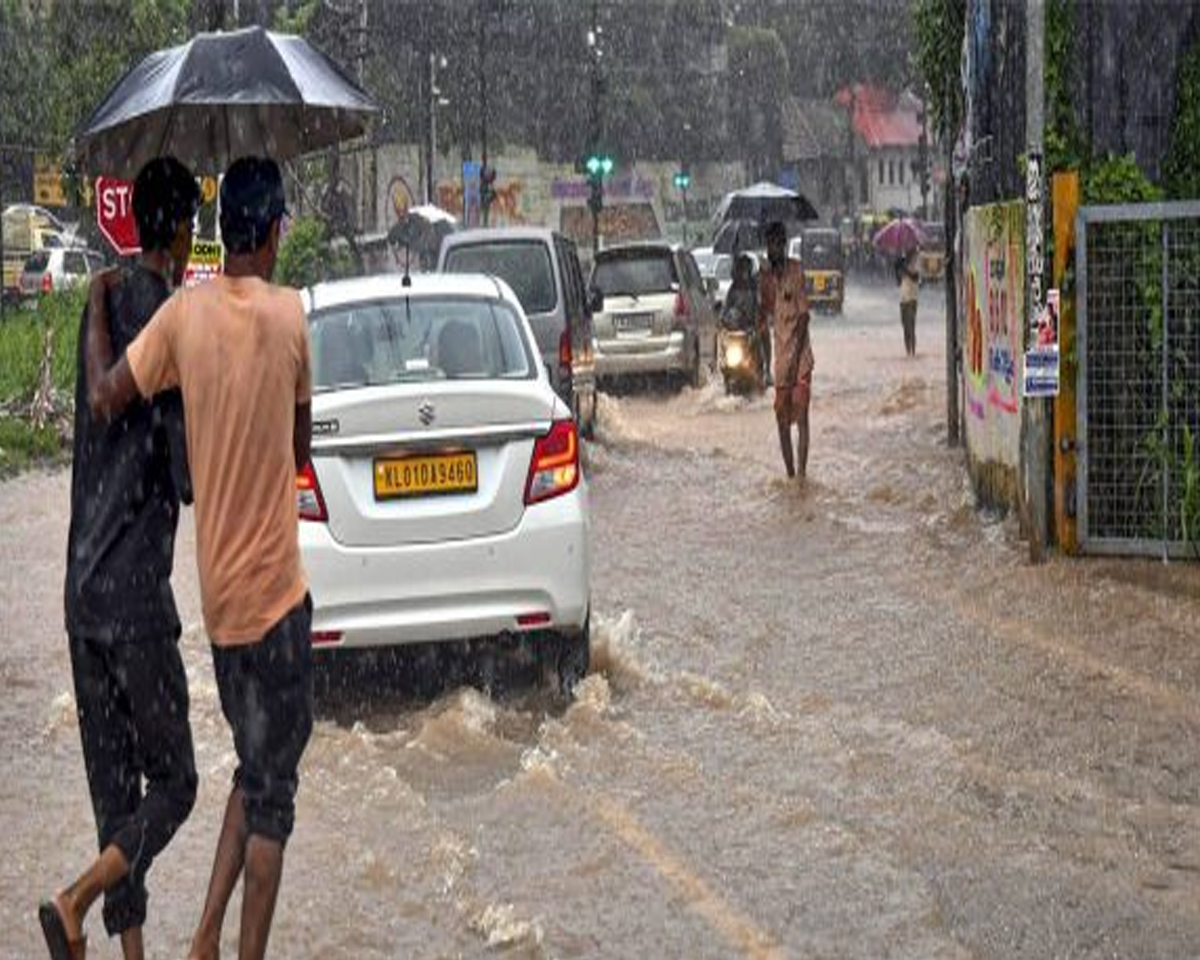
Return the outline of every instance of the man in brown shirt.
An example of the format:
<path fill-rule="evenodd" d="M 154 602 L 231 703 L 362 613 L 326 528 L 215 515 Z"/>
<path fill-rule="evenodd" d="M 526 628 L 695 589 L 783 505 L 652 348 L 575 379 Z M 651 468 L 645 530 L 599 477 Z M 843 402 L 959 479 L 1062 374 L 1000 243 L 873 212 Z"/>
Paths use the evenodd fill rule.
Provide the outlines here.
<path fill-rule="evenodd" d="M 810 317 L 804 272 L 799 262 L 786 256 L 787 236 L 785 225 L 773 221 L 766 230 L 768 266 L 760 280 L 760 314 L 763 324 L 770 323 L 774 332 L 775 409 L 782 455 L 788 476 L 806 477 L 809 440 L 809 408 L 814 360 L 809 334 Z M 791 427 L 794 422 L 798 433 L 794 454 L 792 449 Z"/>
<path fill-rule="evenodd" d="M 148 397 L 177 385 L 182 389 L 195 504 L 198 561 L 203 608 L 223 712 L 231 728 L 238 760 L 203 914 L 191 946 L 191 960 L 216 960 L 226 907 L 240 876 L 245 877 L 239 951 L 242 960 L 263 958 L 282 872 L 283 849 L 293 827 L 299 763 L 312 729 L 311 607 L 299 554 L 295 475 L 308 460 L 311 431 L 311 379 L 306 322 L 298 293 L 271 285 L 285 207 L 282 180 L 277 164 L 261 158 L 242 158 L 230 167 L 221 186 L 221 229 L 228 253 L 225 274 L 194 289 L 176 292 L 89 394 L 95 415 L 108 418 L 139 394 Z"/>

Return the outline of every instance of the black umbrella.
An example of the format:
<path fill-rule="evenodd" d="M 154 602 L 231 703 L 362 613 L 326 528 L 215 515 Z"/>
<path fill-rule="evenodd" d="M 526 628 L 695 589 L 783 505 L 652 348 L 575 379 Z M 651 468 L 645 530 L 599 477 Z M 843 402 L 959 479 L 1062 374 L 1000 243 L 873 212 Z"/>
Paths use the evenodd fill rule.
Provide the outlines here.
<path fill-rule="evenodd" d="M 424 264 L 436 262 L 442 240 L 457 229 L 457 221 L 452 215 L 432 205 L 424 205 L 408 209 L 404 215 L 388 232 L 388 240 L 391 244 L 408 248 L 410 252 L 418 254 Z"/>
<path fill-rule="evenodd" d="M 76 134 L 76 152 L 83 168 L 95 174 L 132 178 L 149 159 L 170 154 L 198 172 L 222 171 L 237 157 L 254 154 L 283 161 L 364 134 L 367 117 L 378 110 L 372 99 L 330 59 L 302 38 L 254 27 L 229 33 L 201 33 L 183 45 L 153 53 L 140 62 L 118 82 Z"/>
<path fill-rule="evenodd" d="M 727 254 L 731 255 L 745 251 L 753 251 L 766 248 L 763 225 L 752 220 L 739 219 L 728 220 L 721 224 L 714 237 L 712 246 L 715 253 Z"/>
<path fill-rule="evenodd" d="M 718 208 L 716 217 L 717 221 L 750 220 L 764 225 L 773 221 L 789 222 L 818 220 L 818 213 L 809 201 L 799 193 L 770 183 L 763 182 L 740 190 L 733 191 L 725 196 Z"/>

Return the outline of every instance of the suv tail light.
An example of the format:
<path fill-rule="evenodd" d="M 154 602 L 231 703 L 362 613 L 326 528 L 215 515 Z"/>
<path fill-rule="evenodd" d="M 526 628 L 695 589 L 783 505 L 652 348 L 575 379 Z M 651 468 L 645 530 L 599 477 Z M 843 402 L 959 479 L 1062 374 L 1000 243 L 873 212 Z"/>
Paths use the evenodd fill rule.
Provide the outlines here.
<path fill-rule="evenodd" d="M 42 275 L 40 287 L 42 294 L 50 294 L 53 289 L 53 278 L 51 273 L 47 271 Z"/>
<path fill-rule="evenodd" d="M 329 519 L 313 465 L 310 461 L 296 476 L 296 491 L 299 520 L 325 523 Z"/>
<path fill-rule="evenodd" d="M 570 492 L 578 486 L 580 474 L 579 445 L 577 429 L 574 420 L 555 420 L 548 434 L 537 439 L 534 448 L 526 487 L 525 504 L 530 505 L 557 497 Z"/>
<path fill-rule="evenodd" d="M 564 376 L 570 374 L 573 361 L 573 357 L 570 328 L 563 330 L 559 341 L 558 356 L 558 360 L 560 371 Z"/>
<path fill-rule="evenodd" d="M 677 293 L 674 306 L 674 322 L 673 326 L 677 329 L 686 326 L 690 318 L 690 311 L 689 304 L 683 289 L 681 288 Z"/>

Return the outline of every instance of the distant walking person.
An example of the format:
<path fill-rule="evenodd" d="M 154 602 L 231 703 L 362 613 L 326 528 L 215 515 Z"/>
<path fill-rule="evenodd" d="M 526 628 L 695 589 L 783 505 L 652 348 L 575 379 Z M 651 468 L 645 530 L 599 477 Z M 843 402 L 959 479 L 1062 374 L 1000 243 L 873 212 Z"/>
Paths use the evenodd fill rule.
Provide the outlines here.
<path fill-rule="evenodd" d="M 239 946 L 239 960 L 261 960 L 265 953 L 283 868 L 284 847 L 293 829 L 299 764 L 312 730 L 311 606 L 299 554 L 295 475 L 308 460 L 311 434 L 311 378 L 306 321 L 298 292 L 271 285 L 285 209 L 282 175 L 274 161 L 245 157 L 232 163 L 220 187 L 221 231 L 228 253 L 225 274 L 170 299 L 104 378 L 91 402 L 99 415 L 110 415 L 134 399 L 182 384 L 195 497 L 197 549 L 203 607 L 223 713 L 231 727 L 238 763 L 226 808 L 203 912 L 188 955 L 194 960 L 216 960 L 224 918 L 234 887 L 244 878 Z"/>
<path fill-rule="evenodd" d="M 897 261 L 897 275 L 900 286 L 900 310 L 906 354 L 910 357 L 916 356 L 916 321 L 920 278 L 917 263 L 917 254 L 915 249 Z"/>
<path fill-rule="evenodd" d="M 191 812 L 197 789 L 186 677 L 178 647 L 181 630 L 170 582 L 181 498 L 190 500 L 179 391 L 134 403 L 108 424 L 94 420 L 87 399 L 94 380 L 104 374 L 102 358 L 126 349 L 181 280 L 188 260 L 199 193 L 193 176 L 179 162 L 166 158 L 150 162 L 135 179 L 133 207 L 143 253 L 135 265 L 96 277 L 81 321 L 77 361 L 74 445 L 65 601 L 65 615 L 82 746 L 101 854 L 74 883 L 40 906 L 39 917 L 53 960 L 74 960 L 85 955 L 84 920 L 91 906 L 102 894 L 104 925 L 109 936 L 120 937 L 124 960 L 141 960 L 147 905 L 145 878 L 152 863 Z M 107 321 L 97 322 L 96 312 L 107 312 Z"/>
<path fill-rule="evenodd" d="M 760 309 L 763 325 L 768 322 L 774 333 L 775 410 L 782 455 L 788 476 L 805 479 L 809 445 L 809 413 L 814 359 L 809 333 L 810 316 L 804 272 L 799 261 L 787 256 L 787 233 L 783 222 L 772 222 L 766 231 L 768 265 L 759 281 Z M 791 430 L 793 423 L 797 429 L 796 447 L 793 453 Z"/>

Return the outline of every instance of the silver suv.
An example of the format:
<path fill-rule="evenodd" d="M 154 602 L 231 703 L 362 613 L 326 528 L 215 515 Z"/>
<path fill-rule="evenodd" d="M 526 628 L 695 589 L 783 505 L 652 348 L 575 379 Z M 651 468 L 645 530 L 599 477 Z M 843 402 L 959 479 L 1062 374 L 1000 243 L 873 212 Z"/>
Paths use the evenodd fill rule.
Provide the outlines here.
<path fill-rule="evenodd" d="M 19 279 L 19 288 L 22 299 L 31 300 L 41 295 L 85 285 L 93 274 L 103 269 L 104 261 L 100 255 L 88 250 L 69 248 L 47 248 L 33 252 L 26 260 Z"/>
<path fill-rule="evenodd" d="M 593 311 L 601 309 L 602 301 L 587 289 L 574 242 L 554 230 L 539 228 L 484 228 L 452 233 L 442 241 L 437 272 L 490 274 L 504 280 L 511 287 L 528 318 L 555 391 L 571 406 L 581 433 L 591 437 L 596 419 L 596 377 L 593 353 Z"/>
<path fill-rule="evenodd" d="M 597 374 L 603 378 L 631 374 L 660 374 L 671 378 L 680 376 L 696 388 L 702 381 L 702 366 L 710 362 L 716 323 L 708 288 L 701 277 L 692 254 L 679 245 L 659 242 L 616 246 L 598 252 L 591 281 L 603 296 L 604 310 L 595 318 Z"/>

